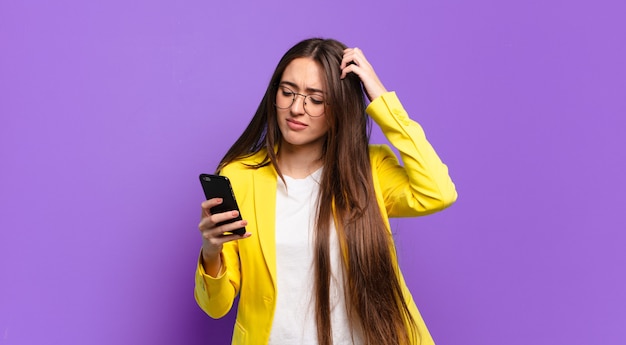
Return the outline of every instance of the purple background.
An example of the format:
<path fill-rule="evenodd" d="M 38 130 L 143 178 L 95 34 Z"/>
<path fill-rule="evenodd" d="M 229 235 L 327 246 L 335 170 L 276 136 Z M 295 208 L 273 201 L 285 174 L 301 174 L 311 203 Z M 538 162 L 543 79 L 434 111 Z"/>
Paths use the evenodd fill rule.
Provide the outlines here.
<path fill-rule="evenodd" d="M 211 170 L 251 117 L 280 56 L 294 43 L 309 36 L 333 37 L 363 49 L 387 87 L 397 91 L 409 113 L 425 127 L 427 135 L 449 167 L 461 198 L 452 208 L 428 218 L 393 220 L 401 263 L 420 310 L 438 344 L 626 344 L 625 201 L 626 32 L 621 1 L 377 1 L 257 2 L 223 1 L 62 1 L 1 1 L 0 10 L 0 344 L 228 344 L 234 315 L 214 322 L 197 307 L 193 298 L 193 277 L 200 240 L 197 227 L 202 192 L 196 175 Z M 373 141 L 385 140 L 376 131 Z"/>

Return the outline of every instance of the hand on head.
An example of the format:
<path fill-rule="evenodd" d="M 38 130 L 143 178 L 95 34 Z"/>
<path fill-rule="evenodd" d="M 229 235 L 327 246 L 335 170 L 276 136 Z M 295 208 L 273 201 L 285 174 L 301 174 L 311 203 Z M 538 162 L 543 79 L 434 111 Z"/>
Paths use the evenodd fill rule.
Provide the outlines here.
<path fill-rule="evenodd" d="M 341 79 L 345 78 L 347 74 L 351 72 L 355 74 L 360 78 L 368 98 L 371 101 L 375 99 L 387 91 L 383 84 L 379 79 L 371 65 L 365 57 L 363 53 L 360 49 L 355 47 L 356 48 L 349 48 L 345 49 L 342 61 L 340 66 L 342 70 Z"/>

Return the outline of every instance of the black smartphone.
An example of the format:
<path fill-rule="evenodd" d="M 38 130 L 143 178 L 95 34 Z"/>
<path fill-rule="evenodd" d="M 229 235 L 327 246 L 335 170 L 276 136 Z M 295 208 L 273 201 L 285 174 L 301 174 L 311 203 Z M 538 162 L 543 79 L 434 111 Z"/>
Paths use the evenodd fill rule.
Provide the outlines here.
<path fill-rule="evenodd" d="M 210 210 L 212 214 L 225 212 L 235 210 L 240 211 L 234 195 L 230 181 L 227 177 L 223 176 L 208 174 L 200 174 L 199 178 L 206 198 L 207 200 L 213 198 L 222 198 L 223 202 L 219 205 L 212 207 Z M 241 236 L 246 233 L 245 226 L 241 228 L 237 229 L 225 233 L 233 233 Z M 238 217 L 217 224 L 217 226 L 242 220 L 241 212 Z"/>

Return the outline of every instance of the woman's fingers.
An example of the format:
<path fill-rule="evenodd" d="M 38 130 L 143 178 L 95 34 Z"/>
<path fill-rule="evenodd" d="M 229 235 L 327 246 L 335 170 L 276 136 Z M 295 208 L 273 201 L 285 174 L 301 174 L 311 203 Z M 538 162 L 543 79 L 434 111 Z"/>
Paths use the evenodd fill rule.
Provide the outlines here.
<path fill-rule="evenodd" d="M 371 101 L 387 91 L 381 81 L 380 81 L 373 68 L 361 50 L 355 47 L 356 48 L 348 48 L 344 50 L 344 55 L 340 66 L 342 70 L 341 79 L 345 78 L 348 73 L 354 73 L 360 78 L 366 93 L 370 101 Z"/>
<path fill-rule="evenodd" d="M 225 222 L 235 218 L 239 215 L 239 211 L 233 210 L 235 211 L 229 211 L 221 213 L 211 214 L 207 216 L 202 218 L 201 224 L 205 224 L 205 228 L 210 228 L 214 227 L 219 223 Z"/>
<path fill-rule="evenodd" d="M 238 221 L 232 223 L 223 225 L 216 227 L 206 228 L 201 225 L 202 247 L 202 251 L 204 259 L 210 258 L 214 258 L 221 253 L 224 244 L 228 242 L 235 241 L 251 237 L 251 233 L 247 232 L 242 236 L 230 232 L 241 227 L 247 225 L 247 221 Z"/>
<path fill-rule="evenodd" d="M 218 226 L 218 224 L 234 219 L 240 215 L 238 211 L 234 210 L 220 213 L 212 214 L 203 217 L 200 222 L 198 226 L 199 230 L 203 233 L 207 231 L 216 232 L 222 233 L 238 229 L 247 225 L 247 220 L 242 220 L 236 221 L 224 224 Z"/>
<path fill-rule="evenodd" d="M 351 63 L 355 64 L 355 65 L 363 67 L 363 66 L 367 66 L 371 67 L 368 62 L 363 53 L 360 49 L 355 47 L 356 48 L 348 48 L 344 50 L 343 58 L 341 64 L 342 69 L 346 67 Z"/>
<path fill-rule="evenodd" d="M 222 203 L 224 201 L 220 198 L 213 198 L 202 202 L 201 206 L 202 210 L 202 216 L 203 218 L 211 215 L 210 209 Z"/>
<path fill-rule="evenodd" d="M 201 233 L 203 241 L 203 255 L 215 256 L 221 252 L 223 244 L 230 241 L 251 237 L 251 233 L 247 233 L 241 236 L 229 232 L 245 227 L 248 223 L 246 220 L 239 220 L 228 223 L 227 221 L 237 218 L 240 214 L 236 210 L 212 214 L 209 210 L 213 207 L 220 204 L 222 200 L 217 198 L 204 201 L 201 205 L 202 211 L 202 216 L 198 228 Z"/>

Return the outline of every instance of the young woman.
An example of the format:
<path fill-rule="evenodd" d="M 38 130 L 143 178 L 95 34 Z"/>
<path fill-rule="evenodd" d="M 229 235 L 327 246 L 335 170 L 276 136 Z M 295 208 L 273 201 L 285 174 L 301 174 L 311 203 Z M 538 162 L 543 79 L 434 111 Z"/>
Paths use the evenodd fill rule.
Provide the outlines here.
<path fill-rule="evenodd" d="M 457 194 L 446 167 L 426 139 L 422 128 L 409 117 L 394 93 L 387 91 L 360 49 L 350 48 L 335 40 L 309 39 L 296 44 L 280 60 L 259 107 L 247 128 L 222 159 L 217 172 L 230 178 L 244 220 L 221 226 L 215 224 L 238 216 L 237 211 L 211 214 L 210 209 L 222 201 L 214 198 L 202 203 L 202 217 L 199 227 L 202 237 L 202 248 L 196 274 L 195 297 L 200 307 L 213 318 L 220 318 L 229 311 L 238 294 L 239 298 L 237 318 L 233 334 L 233 344 L 434 344 L 432 339 L 415 305 L 398 266 L 388 217 L 420 216 L 442 210 L 456 200 Z M 369 145 L 370 117 L 379 125 L 389 141 L 400 153 L 404 167 L 400 163 L 387 145 Z M 248 232 L 242 236 L 224 233 L 246 225 Z M 366 108 L 365 95 L 371 103 Z"/>

